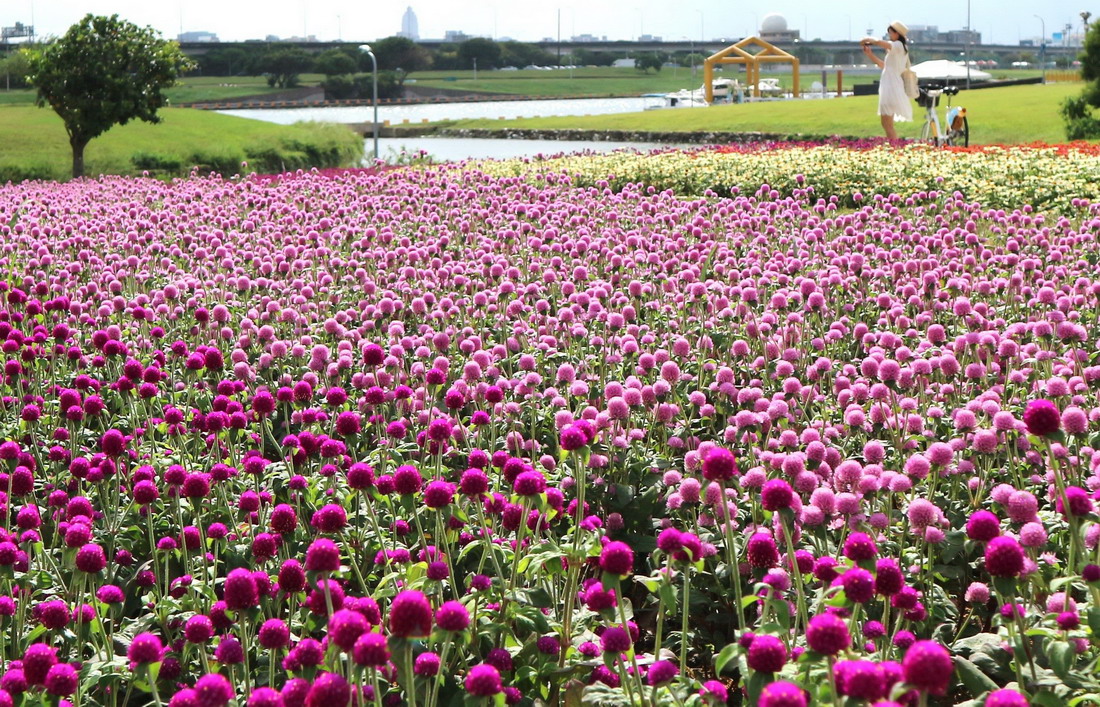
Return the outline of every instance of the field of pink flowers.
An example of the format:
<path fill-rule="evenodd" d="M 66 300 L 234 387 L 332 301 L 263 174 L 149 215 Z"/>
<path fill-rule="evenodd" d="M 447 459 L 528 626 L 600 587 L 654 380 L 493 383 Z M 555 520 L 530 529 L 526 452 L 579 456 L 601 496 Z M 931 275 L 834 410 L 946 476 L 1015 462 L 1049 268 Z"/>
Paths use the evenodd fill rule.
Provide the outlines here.
<path fill-rule="evenodd" d="M 1022 204 L 992 208 L 947 191 L 870 196 L 817 192 L 811 183 L 694 197 L 637 183 L 575 185 L 565 171 L 499 175 L 463 166 L 255 178 L 124 179 L 0 187 L 0 338 L 4 362 L 0 432 L 0 706 L 41 704 L 289 707 L 359 705 L 948 705 L 1071 705 L 1100 703 L 1100 204 L 1068 196 L 1057 213 Z"/>

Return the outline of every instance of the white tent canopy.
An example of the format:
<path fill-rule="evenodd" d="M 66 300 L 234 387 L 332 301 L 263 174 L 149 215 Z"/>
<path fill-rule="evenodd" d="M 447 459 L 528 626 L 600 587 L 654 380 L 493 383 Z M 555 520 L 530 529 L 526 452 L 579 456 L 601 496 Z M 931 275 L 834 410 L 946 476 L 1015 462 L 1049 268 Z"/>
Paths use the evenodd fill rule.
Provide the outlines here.
<path fill-rule="evenodd" d="M 911 67 L 920 80 L 950 80 L 955 81 L 967 79 L 967 68 L 965 63 L 946 60 L 932 60 L 916 64 Z M 990 74 L 971 66 L 969 76 L 971 81 L 987 81 L 993 79 Z"/>

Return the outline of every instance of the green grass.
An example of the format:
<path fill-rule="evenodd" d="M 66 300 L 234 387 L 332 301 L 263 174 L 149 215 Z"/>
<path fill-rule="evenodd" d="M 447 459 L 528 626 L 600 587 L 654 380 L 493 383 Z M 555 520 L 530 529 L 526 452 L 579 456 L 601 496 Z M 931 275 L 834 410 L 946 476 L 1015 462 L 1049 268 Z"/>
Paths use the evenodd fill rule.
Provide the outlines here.
<path fill-rule="evenodd" d="M 200 76 L 183 78 L 179 85 L 165 91 L 171 104 L 226 100 L 246 96 L 277 93 L 283 89 L 269 87 L 265 78 L 260 76 L 211 77 Z M 0 89 L 0 105 L 33 105 L 36 92 L 32 89 L 15 89 L 8 91 Z M 325 78 L 319 74 L 305 74 L 300 77 L 300 86 L 316 86 Z"/>
<path fill-rule="evenodd" d="M 567 69 L 542 71 L 512 71 L 478 72 L 476 81 L 471 71 L 423 72 L 411 76 L 417 86 L 479 92 L 551 97 L 577 95 L 618 96 L 635 96 L 647 93 L 664 93 L 685 89 L 695 89 L 703 84 L 703 73 L 700 65 L 693 75 L 690 67 L 664 68 L 658 73 L 644 73 L 628 68 Z M 854 74 L 849 72 L 844 75 L 844 90 L 851 90 L 853 85 L 869 83 L 877 79 L 877 74 Z M 820 80 L 820 72 L 803 73 L 801 79 L 802 90 L 808 90 L 814 80 Z M 779 78 L 782 86 L 789 87 L 792 83 L 790 74 L 770 73 L 766 76 Z M 829 71 L 830 88 L 835 88 L 836 71 Z M 717 74 L 737 77 L 736 73 Z"/>
<path fill-rule="evenodd" d="M 86 173 L 90 175 L 107 174 L 138 174 L 145 168 L 163 175 L 187 173 L 193 165 L 228 173 L 239 171 L 241 161 L 249 161 L 249 171 L 268 172 L 299 168 L 356 165 L 362 157 L 362 139 L 343 126 L 327 124 L 302 124 L 283 126 L 198 110 L 169 108 L 161 111 L 162 122 L 154 125 L 137 121 L 114 128 L 90 143 L 85 152 Z M 71 171 L 71 153 L 61 120 L 50 109 L 22 106 L 0 106 L 0 182 L 27 177 L 65 179 Z"/>
<path fill-rule="evenodd" d="M 509 120 L 463 120 L 452 123 L 454 128 L 496 129 L 562 129 L 670 132 L 718 131 L 725 132 L 759 132 L 809 135 L 878 136 L 883 133 L 877 116 L 877 96 L 861 96 L 836 99 L 754 103 L 737 105 L 721 105 L 703 109 L 675 109 L 605 115 L 556 117 Z M 972 144 L 1011 144 L 1037 141 L 1064 142 L 1065 136 L 1059 107 L 1064 98 L 1081 92 L 1081 83 L 1019 86 L 962 92 L 953 103 L 966 106 L 969 116 Z M 914 105 L 914 122 L 899 124 L 899 136 L 911 138 L 919 135 L 924 110 Z M 939 113 L 942 122 L 945 108 L 942 104 Z"/>

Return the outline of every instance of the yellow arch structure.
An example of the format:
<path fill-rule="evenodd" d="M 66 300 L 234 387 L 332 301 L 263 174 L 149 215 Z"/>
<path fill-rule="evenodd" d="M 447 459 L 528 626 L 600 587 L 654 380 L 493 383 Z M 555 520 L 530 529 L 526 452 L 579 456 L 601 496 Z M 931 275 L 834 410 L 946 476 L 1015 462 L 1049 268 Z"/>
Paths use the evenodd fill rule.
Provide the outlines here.
<path fill-rule="evenodd" d="M 753 86 L 753 97 L 760 97 L 759 83 L 762 63 L 788 63 L 792 64 L 793 96 L 797 98 L 800 94 L 799 59 L 793 55 L 758 37 L 753 36 L 744 39 L 718 52 L 704 60 L 704 86 L 706 100 L 708 104 L 713 102 L 713 91 L 714 69 L 715 65 L 732 64 L 744 64 L 746 68 L 746 84 Z"/>

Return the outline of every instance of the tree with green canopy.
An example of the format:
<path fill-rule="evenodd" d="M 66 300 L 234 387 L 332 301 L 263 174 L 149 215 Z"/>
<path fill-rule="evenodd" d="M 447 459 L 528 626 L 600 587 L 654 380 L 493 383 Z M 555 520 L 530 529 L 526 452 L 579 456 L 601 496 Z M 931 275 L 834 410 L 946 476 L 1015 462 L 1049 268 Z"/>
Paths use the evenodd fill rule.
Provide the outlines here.
<path fill-rule="evenodd" d="M 114 15 L 110 17 L 88 14 L 57 40 L 29 54 L 30 68 L 28 79 L 38 90 L 37 101 L 39 106 L 49 105 L 63 120 L 72 150 L 72 174 L 75 179 L 84 175 L 84 149 L 90 141 L 116 125 L 123 125 L 136 118 L 153 124 L 161 121 L 156 112 L 168 102 L 163 91 L 175 84 L 180 74 L 194 66 L 175 42 L 165 40 L 152 28 L 141 28 Z"/>
<path fill-rule="evenodd" d="M 1061 110 L 1066 126 L 1067 137 L 1072 140 L 1093 139 L 1100 138 L 1100 120 L 1095 113 L 1095 109 L 1100 108 L 1100 22 L 1088 25 L 1082 52 L 1079 57 L 1081 62 L 1081 77 L 1086 83 L 1084 90 L 1078 96 L 1068 98 L 1063 102 Z M 1083 12 L 1082 17 L 1087 22 Z"/>

